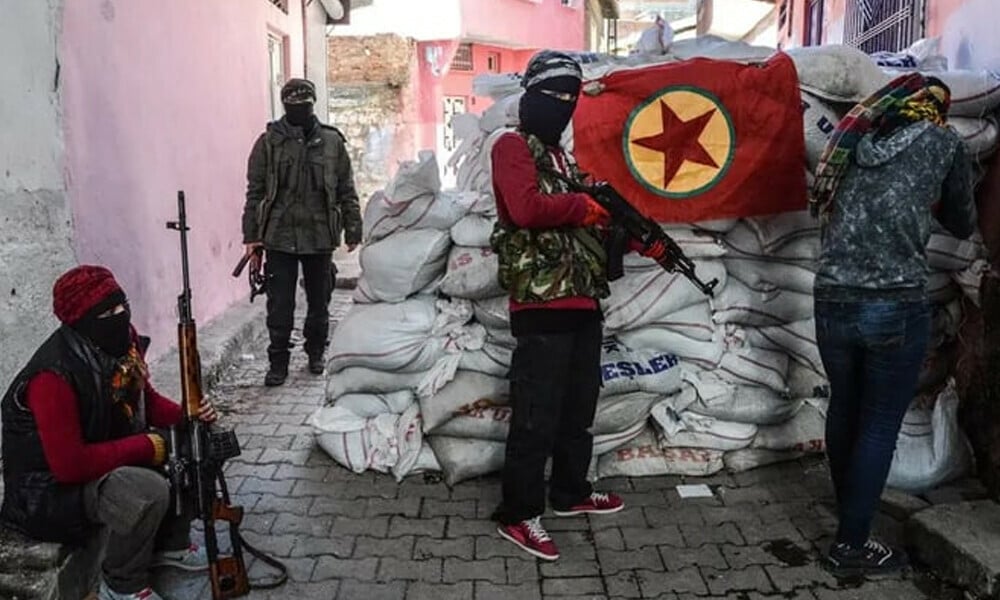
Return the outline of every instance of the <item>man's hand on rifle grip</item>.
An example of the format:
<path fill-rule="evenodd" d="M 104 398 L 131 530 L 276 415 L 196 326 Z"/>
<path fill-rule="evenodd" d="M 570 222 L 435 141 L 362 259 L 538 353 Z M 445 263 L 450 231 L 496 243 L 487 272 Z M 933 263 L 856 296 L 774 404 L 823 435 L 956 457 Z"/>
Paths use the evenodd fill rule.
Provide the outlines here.
<path fill-rule="evenodd" d="M 658 262 L 661 262 L 667 253 L 667 249 L 666 244 L 660 239 L 654 241 L 639 252 L 643 256 Z"/>
<path fill-rule="evenodd" d="M 605 226 L 609 224 L 611 220 L 611 216 L 606 209 L 593 199 L 588 196 L 586 199 L 587 204 L 586 211 L 582 224 L 585 226 Z"/>

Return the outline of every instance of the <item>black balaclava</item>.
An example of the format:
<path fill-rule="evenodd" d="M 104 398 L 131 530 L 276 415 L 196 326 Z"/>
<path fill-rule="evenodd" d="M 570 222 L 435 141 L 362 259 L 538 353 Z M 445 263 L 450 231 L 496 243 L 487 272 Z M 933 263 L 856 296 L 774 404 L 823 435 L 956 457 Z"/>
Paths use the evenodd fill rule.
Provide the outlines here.
<path fill-rule="evenodd" d="M 525 91 L 519 103 L 520 130 L 536 136 L 544 143 L 551 146 L 558 146 L 563 132 L 569 123 L 575 108 L 580 90 L 582 74 L 579 65 L 568 55 L 552 51 L 542 51 L 534 56 L 529 63 L 522 81 Z"/>
<path fill-rule="evenodd" d="M 314 104 L 316 100 L 316 93 L 314 84 L 308 80 L 295 78 L 289 80 L 281 89 L 281 100 L 285 110 L 286 119 L 291 125 L 300 127 L 307 131 L 311 130 L 316 121 L 314 111 Z"/>
<path fill-rule="evenodd" d="M 120 358 L 126 355 L 131 345 L 130 312 L 127 305 L 127 300 L 123 292 L 118 291 L 112 294 L 89 310 L 84 316 L 72 326 L 76 331 L 91 341 L 99 348 L 114 358 Z M 126 311 L 99 319 L 98 315 L 120 304 L 126 304 Z"/>

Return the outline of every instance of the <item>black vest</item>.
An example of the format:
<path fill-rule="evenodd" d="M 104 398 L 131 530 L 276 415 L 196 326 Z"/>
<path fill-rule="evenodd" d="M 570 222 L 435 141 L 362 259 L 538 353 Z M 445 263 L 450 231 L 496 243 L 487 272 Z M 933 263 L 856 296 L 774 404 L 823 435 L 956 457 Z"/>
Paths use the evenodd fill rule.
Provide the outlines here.
<path fill-rule="evenodd" d="M 53 476 L 46 459 L 33 415 L 25 404 L 25 391 L 29 381 L 41 371 L 52 371 L 68 382 L 76 394 L 82 434 L 86 443 L 97 443 L 120 438 L 135 433 L 135 426 L 110 402 L 109 383 L 117 361 L 98 350 L 88 341 L 70 328 L 63 326 L 54 332 L 39 348 L 28 363 L 17 375 L 1 401 L 3 470 L 5 494 L 0 512 L 0 522 L 36 540 L 79 544 L 90 534 L 93 527 L 86 519 L 83 503 L 83 485 L 59 484 Z M 148 345 L 148 338 L 141 341 Z"/>

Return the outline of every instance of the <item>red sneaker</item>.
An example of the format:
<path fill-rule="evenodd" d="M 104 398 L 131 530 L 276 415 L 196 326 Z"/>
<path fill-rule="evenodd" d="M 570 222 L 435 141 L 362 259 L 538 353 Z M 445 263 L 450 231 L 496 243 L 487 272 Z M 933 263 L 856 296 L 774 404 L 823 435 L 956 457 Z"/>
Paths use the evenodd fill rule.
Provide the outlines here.
<path fill-rule="evenodd" d="M 542 525 L 539 516 L 535 518 L 523 521 L 514 525 L 500 525 L 497 530 L 500 535 L 530 554 L 544 560 L 553 561 L 559 558 L 558 549 Z"/>
<path fill-rule="evenodd" d="M 566 510 L 553 510 L 554 514 L 558 516 L 572 516 L 584 514 L 609 514 L 617 512 L 624 508 L 624 503 L 621 497 L 613 493 L 605 493 L 593 492 L 588 498 Z"/>

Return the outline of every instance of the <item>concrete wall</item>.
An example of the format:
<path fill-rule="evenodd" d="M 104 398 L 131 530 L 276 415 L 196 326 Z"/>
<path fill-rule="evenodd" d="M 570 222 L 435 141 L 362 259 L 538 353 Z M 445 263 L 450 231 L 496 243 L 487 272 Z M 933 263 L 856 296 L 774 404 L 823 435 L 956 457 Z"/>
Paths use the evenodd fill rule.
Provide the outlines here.
<path fill-rule="evenodd" d="M 195 316 L 203 324 L 248 295 L 245 280 L 230 277 L 231 267 L 242 251 L 240 217 L 244 201 L 246 160 L 250 147 L 269 119 L 267 32 L 288 35 L 287 74 L 302 77 L 304 52 L 301 2 L 292 0 L 287 15 L 267 2 L 206 2 L 202 0 L 172 0 L 168 7 L 155 0 L 72 0 L 65 9 L 59 52 L 62 64 L 68 187 L 75 226 L 74 244 L 79 261 L 107 264 L 117 275 L 130 297 L 137 327 L 153 336 L 153 357 L 175 344 L 175 305 L 181 282 L 177 233 L 165 229 L 164 223 L 176 216 L 176 191 L 186 191 L 191 229 L 189 240 Z"/>
<path fill-rule="evenodd" d="M 70 240 L 71 226 L 64 175 L 64 148 L 60 99 L 65 72 L 58 63 L 57 48 L 62 0 L 34 0 L 30 2 L 4 2 L 4 15 L 0 22 L 0 55 L 8 58 L 0 62 L 0 122 L 5 127 L 0 139 L 0 300 L 0 339 L 4 342 L 0 356 L 0 386 L 5 389 L 36 347 L 58 325 L 51 311 L 51 287 L 57 276 L 76 263 Z"/>

